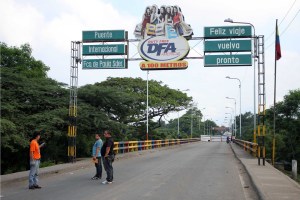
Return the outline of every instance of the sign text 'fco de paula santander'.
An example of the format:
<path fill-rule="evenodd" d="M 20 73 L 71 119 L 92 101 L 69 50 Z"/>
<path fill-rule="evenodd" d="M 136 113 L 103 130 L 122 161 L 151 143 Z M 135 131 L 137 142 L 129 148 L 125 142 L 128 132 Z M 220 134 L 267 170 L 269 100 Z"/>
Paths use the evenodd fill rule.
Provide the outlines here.
<path fill-rule="evenodd" d="M 182 60 L 188 55 L 190 48 L 187 39 L 191 38 L 193 34 L 193 31 L 190 25 L 186 23 L 180 7 L 176 6 L 164 6 L 158 7 L 157 5 L 147 6 L 143 15 L 142 22 L 136 25 L 134 32 L 135 37 L 141 40 L 138 46 L 139 55 L 146 61 L 140 63 L 140 68 L 143 70 L 156 70 L 179 69 L 185 69 L 188 67 L 188 63 Z"/>

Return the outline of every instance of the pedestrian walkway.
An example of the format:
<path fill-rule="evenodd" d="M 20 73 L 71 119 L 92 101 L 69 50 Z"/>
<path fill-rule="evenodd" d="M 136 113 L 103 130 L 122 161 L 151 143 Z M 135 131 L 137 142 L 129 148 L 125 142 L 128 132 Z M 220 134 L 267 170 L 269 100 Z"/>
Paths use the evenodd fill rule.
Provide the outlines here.
<path fill-rule="evenodd" d="M 232 148 L 235 153 L 237 157 L 245 167 L 255 186 L 258 192 L 262 199 L 267 200 L 300 200 L 300 185 L 289 177 L 278 170 L 268 163 L 266 162 L 265 166 L 261 165 L 259 167 L 257 159 L 245 151 L 239 146 L 235 144 L 231 144 Z"/>
<path fill-rule="evenodd" d="M 60 164 L 39 169 L 39 175 L 42 176 L 52 174 L 56 174 L 70 171 L 80 169 L 87 167 L 91 165 L 91 159 L 89 158 L 85 158 L 81 160 L 76 162 L 77 163 L 70 163 Z M 21 171 L 23 172 L 18 172 L 10 174 L 5 175 L 1 175 L 1 183 L 8 183 L 18 181 L 22 181 L 28 179 L 29 173 L 29 171 Z"/>

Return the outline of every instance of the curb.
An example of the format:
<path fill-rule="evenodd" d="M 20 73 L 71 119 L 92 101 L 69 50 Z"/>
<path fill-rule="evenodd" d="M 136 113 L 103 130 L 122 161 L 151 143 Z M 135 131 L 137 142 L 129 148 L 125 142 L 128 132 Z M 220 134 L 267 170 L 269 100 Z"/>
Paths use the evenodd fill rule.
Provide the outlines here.
<path fill-rule="evenodd" d="M 82 161 L 76 161 L 78 162 L 74 164 L 70 163 L 67 163 L 51 166 L 48 168 L 47 167 L 39 169 L 39 174 L 40 176 L 44 176 L 53 174 L 57 174 L 64 173 L 80 169 L 90 166 L 90 162 L 86 161 L 88 160 L 86 159 Z M 18 172 L 12 174 L 2 175 L 1 176 L 1 184 L 9 184 L 14 182 L 18 182 L 26 180 L 28 180 L 29 172 L 29 170 L 26 171 Z M 59 168 L 62 166 L 64 166 L 63 168 Z"/>
<path fill-rule="evenodd" d="M 266 196 L 265 195 L 262 190 L 258 187 L 259 184 L 251 174 L 248 168 L 247 167 L 237 155 L 233 148 L 231 143 L 230 142 L 230 146 L 233 152 L 235 157 L 238 159 L 245 169 L 248 175 L 249 175 L 250 181 L 254 188 L 254 189 L 257 193 L 260 200 L 267 200 Z"/>
<path fill-rule="evenodd" d="M 66 163 L 52 166 L 39 169 L 39 175 L 41 176 L 45 176 L 49 175 L 56 174 L 64 173 L 81 169 L 86 168 L 92 166 L 91 163 L 90 158 L 83 158 L 83 159 L 74 163 Z M 5 175 L 1 175 L 0 180 L 1 178 L 1 184 L 7 184 L 28 180 L 29 172 L 29 170 L 26 171 L 18 172 L 10 174 Z M 117 154 L 116 159 L 116 161 L 123 159 L 129 158 L 132 156 L 138 156 L 142 154 L 143 153 L 152 152 L 158 150 L 158 151 L 163 150 L 171 149 L 175 147 L 176 148 L 180 147 L 181 145 L 192 144 L 194 143 L 185 143 L 185 144 L 163 147 L 159 148 L 151 149 L 140 151 L 135 151 L 121 154 Z"/>

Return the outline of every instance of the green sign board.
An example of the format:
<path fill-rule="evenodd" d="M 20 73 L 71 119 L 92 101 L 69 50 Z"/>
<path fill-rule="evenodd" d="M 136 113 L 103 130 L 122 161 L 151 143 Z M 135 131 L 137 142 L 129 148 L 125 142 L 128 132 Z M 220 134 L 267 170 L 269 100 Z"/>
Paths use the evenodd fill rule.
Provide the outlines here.
<path fill-rule="evenodd" d="M 251 66 L 252 64 L 252 58 L 251 54 L 237 54 L 233 55 L 205 55 L 204 58 L 204 65 L 205 67 L 224 66 Z"/>
<path fill-rule="evenodd" d="M 124 59 L 83 59 L 82 62 L 82 69 L 127 69 L 127 61 Z"/>
<path fill-rule="evenodd" d="M 117 44 L 113 45 L 83 45 L 82 50 L 82 55 L 124 55 L 126 54 L 125 45 L 123 44 Z"/>
<path fill-rule="evenodd" d="M 241 37 L 251 37 L 252 35 L 252 31 L 251 26 L 220 26 L 218 27 L 204 27 L 204 38 L 225 38 L 236 37 L 234 38 Z"/>
<path fill-rule="evenodd" d="M 97 42 L 114 41 L 124 41 L 127 39 L 125 30 L 101 30 L 99 31 L 83 31 L 82 34 L 82 42 Z"/>
<path fill-rule="evenodd" d="M 205 41 L 204 44 L 204 51 L 207 52 L 236 52 L 251 51 L 251 40 L 215 40 L 211 41 Z"/>

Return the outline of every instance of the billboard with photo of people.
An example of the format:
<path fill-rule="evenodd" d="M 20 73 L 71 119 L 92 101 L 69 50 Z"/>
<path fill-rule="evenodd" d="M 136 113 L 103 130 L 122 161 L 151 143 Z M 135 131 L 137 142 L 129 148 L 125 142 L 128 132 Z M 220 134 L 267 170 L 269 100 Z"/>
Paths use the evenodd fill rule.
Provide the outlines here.
<path fill-rule="evenodd" d="M 164 36 L 168 38 L 175 38 L 179 36 L 184 36 L 187 40 L 191 38 L 193 34 L 193 31 L 190 25 L 186 23 L 180 7 L 178 6 L 164 6 L 158 7 L 156 4 L 151 6 L 147 6 L 142 17 L 142 21 L 136 25 L 134 32 L 135 37 L 139 39 L 144 39 L 148 37 L 157 36 Z"/>
<path fill-rule="evenodd" d="M 146 62 L 139 63 L 142 70 L 172 69 L 187 69 L 187 62 L 182 60 L 188 55 L 190 48 L 187 40 L 192 38 L 193 31 L 190 25 L 185 22 L 185 19 L 181 9 L 179 6 L 161 6 L 154 5 L 150 6 L 147 6 L 145 10 L 140 23 L 136 25 L 134 32 L 135 37 L 140 40 L 138 47 L 139 54 Z"/>

